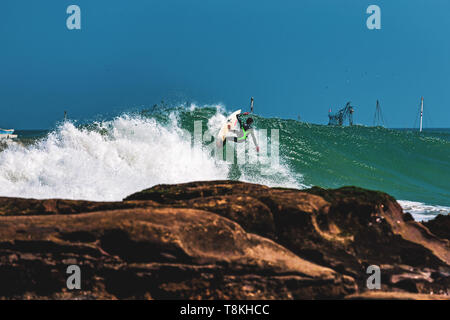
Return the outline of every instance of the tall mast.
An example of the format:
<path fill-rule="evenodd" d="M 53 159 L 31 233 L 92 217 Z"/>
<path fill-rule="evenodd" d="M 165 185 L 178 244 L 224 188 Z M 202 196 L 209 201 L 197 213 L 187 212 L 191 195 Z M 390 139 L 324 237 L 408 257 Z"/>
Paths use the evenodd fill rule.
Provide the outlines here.
<path fill-rule="evenodd" d="M 423 115 L 423 96 L 421 99 L 421 103 L 420 118 L 420 132 L 422 132 Z"/>

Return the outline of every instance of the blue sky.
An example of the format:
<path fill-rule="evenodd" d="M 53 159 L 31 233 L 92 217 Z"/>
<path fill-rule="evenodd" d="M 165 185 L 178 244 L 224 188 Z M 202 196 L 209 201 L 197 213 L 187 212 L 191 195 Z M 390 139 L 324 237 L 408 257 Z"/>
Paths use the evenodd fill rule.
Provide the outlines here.
<path fill-rule="evenodd" d="M 223 103 L 229 110 L 248 105 L 250 96 L 255 96 L 255 112 L 267 117 L 297 118 L 316 123 L 327 123 L 327 113 L 330 106 L 335 111 L 349 100 L 356 106 L 355 123 L 372 124 L 377 98 L 390 127 L 411 127 L 414 123 L 420 98 L 424 95 L 427 120 L 426 125 L 436 127 L 450 127 L 450 0 L 397 0 L 393 1 L 331 0 L 256 1 L 250 0 L 136 0 L 132 1 L 80 0 L 42 0 L 38 1 L 2 0 L 0 7 L 0 104 L 1 114 L 0 127 L 10 127 L 18 129 L 51 128 L 67 109 L 72 118 L 87 120 L 117 114 L 138 106 L 150 106 L 164 99 L 173 103 L 189 100 L 200 104 Z M 73 3 L 81 7 L 82 30 L 68 30 L 66 26 L 66 8 Z M 371 3 L 381 7 L 381 30 L 368 30 L 366 26 L 366 9 Z"/>

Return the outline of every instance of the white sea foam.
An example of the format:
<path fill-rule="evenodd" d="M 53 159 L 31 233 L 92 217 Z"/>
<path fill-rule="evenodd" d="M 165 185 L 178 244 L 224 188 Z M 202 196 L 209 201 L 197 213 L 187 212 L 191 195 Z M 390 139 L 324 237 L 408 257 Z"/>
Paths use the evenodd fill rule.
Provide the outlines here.
<path fill-rule="evenodd" d="M 208 154 L 198 145 L 193 145 L 191 140 L 179 126 L 177 113 L 169 115 L 169 124 L 162 124 L 153 119 L 124 115 L 110 121 L 96 123 L 95 128 L 79 128 L 69 122 L 62 124 L 46 137 L 32 145 L 24 146 L 19 143 L 12 143 L 0 153 L 0 195 L 16 197 L 81 199 L 92 200 L 120 200 L 130 194 L 160 183 L 177 183 L 202 180 L 228 179 L 230 165 L 219 162 Z M 252 174 L 252 170 L 243 169 L 239 180 L 277 186 L 302 187 L 288 168 L 281 163 L 278 167 L 270 168 L 271 172 L 264 176 Z M 225 119 L 222 108 L 218 107 L 217 112 L 208 122 L 208 128 L 213 132 L 218 129 Z"/>
<path fill-rule="evenodd" d="M 413 218 L 417 221 L 426 221 L 434 218 L 436 215 L 441 214 L 445 215 L 450 214 L 450 207 L 441 206 L 435 205 L 429 205 L 419 202 L 410 201 L 402 200 L 397 201 L 402 207 L 404 211 L 412 214 Z"/>

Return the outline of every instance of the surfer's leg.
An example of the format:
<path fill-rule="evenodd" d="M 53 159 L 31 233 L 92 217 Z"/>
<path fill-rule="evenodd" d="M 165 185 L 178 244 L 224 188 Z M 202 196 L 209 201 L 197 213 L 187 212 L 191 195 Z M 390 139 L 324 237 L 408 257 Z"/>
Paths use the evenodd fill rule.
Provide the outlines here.
<path fill-rule="evenodd" d="M 236 136 L 227 136 L 226 139 L 226 141 L 237 142 L 238 142 L 238 140 Z"/>
<path fill-rule="evenodd" d="M 239 130 L 232 130 L 228 131 L 231 132 L 235 134 L 236 135 L 232 137 L 236 137 L 237 139 L 233 141 L 238 143 L 244 141 L 244 139 L 238 139 L 244 136 L 244 134 L 242 130 L 238 129 Z"/>
<path fill-rule="evenodd" d="M 238 139 L 238 137 L 232 136 L 226 138 L 227 141 L 231 141 L 237 143 L 241 143 L 245 142 L 245 139 Z"/>
<path fill-rule="evenodd" d="M 227 136 L 223 141 L 223 146 L 225 146 L 227 141 L 238 143 L 236 142 L 238 141 L 236 136 Z"/>

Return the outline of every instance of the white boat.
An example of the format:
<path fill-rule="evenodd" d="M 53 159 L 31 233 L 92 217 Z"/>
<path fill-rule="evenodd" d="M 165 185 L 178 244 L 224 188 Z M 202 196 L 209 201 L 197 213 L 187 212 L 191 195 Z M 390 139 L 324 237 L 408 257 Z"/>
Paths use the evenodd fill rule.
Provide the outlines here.
<path fill-rule="evenodd" d="M 14 133 L 14 129 L 1 129 L 0 127 L 0 139 L 10 139 L 17 138 L 17 135 L 13 134 Z"/>

